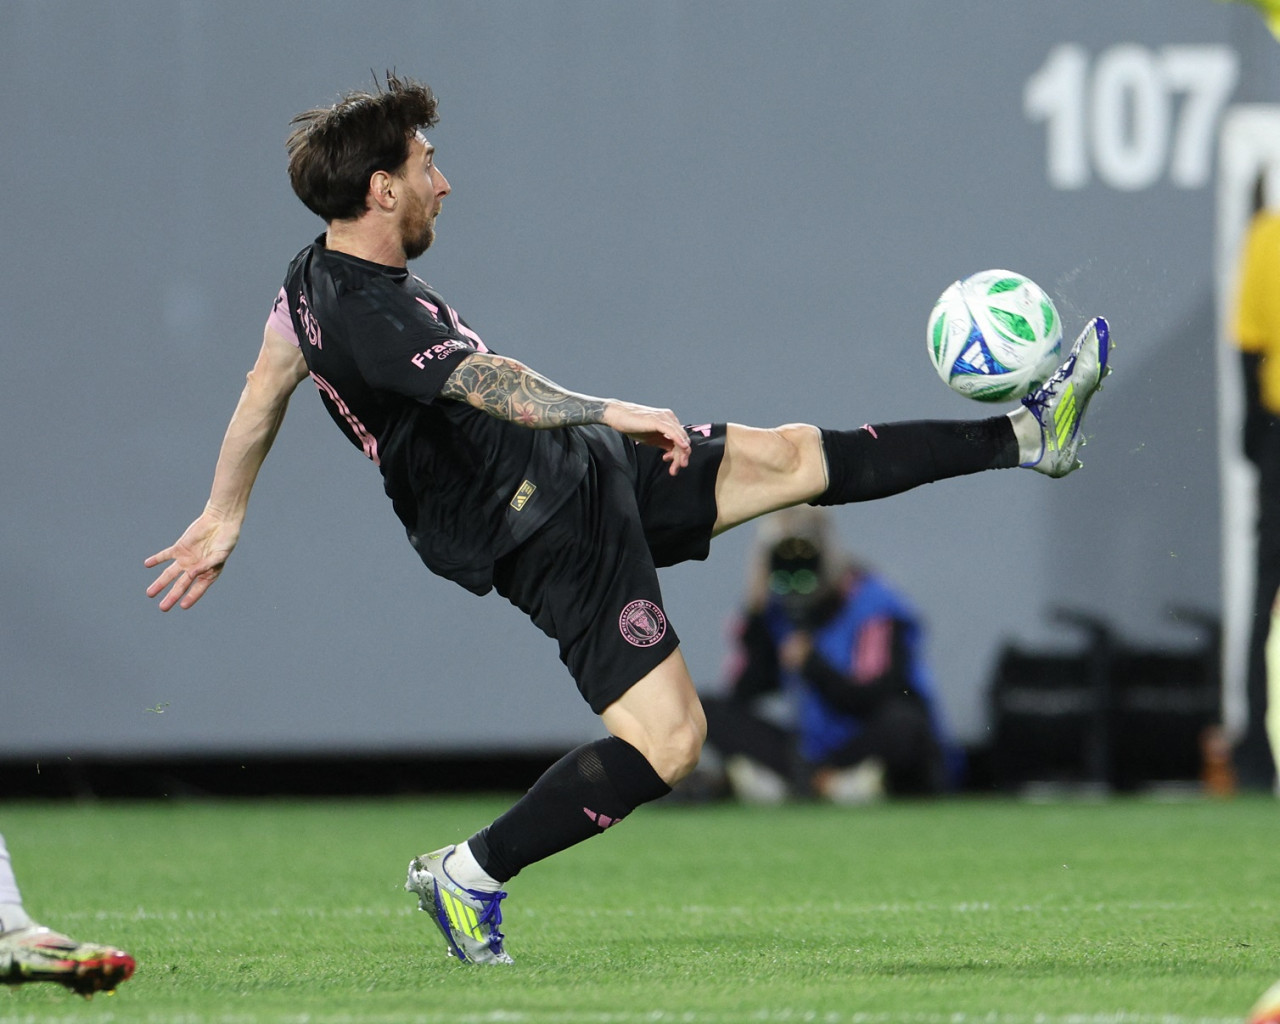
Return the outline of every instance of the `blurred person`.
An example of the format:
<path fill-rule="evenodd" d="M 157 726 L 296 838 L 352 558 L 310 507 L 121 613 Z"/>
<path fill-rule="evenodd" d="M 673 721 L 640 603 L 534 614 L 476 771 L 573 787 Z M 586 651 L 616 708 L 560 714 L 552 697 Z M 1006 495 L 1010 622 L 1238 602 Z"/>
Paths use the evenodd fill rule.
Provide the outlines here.
<path fill-rule="evenodd" d="M 1240 786 L 1251 789 L 1272 789 L 1276 773 L 1275 753 L 1267 736 L 1267 645 L 1273 609 L 1280 591 L 1280 212 L 1263 209 L 1261 183 L 1254 203 L 1257 210 L 1247 232 L 1240 260 L 1240 282 L 1233 324 L 1234 337 L 1242 355 L 1245 408 L 1243 451 L 1257 471 L 1255 589 L 1246 674 L 1247 724 L 1233 752 Z"/>
<path fill-rule="evenodd" d="M 819 508 L 800 506 L 767 516 L 758 527 L 727 696 L 702 698 L 708 722 L 708 745 L 722 756 L 733 791 L 749 802 L 812 795 L 842 803 L 864 803 L 889 795 L 935 795 L 947 789 L 956 765 L 956 751 L 945 727 L 935 686 L 923 655 L 923 626 L 914 608 L 879 575 L 849 559 L 835 542 L 829 517 Z"/>
<path fill-rule="evenodd" d="M 176 542 L 144 560 L 147 567 L 165 566 L 146 590 L 162 609 L 191 608 L 217 579 L 237 543 L 253 485 L 298 384 L 310 375 L 339 430 L 381 470 L 383 487 L 426 567 L 480 596 L 495 589 L 558 643 L 561 658 L 608 734 L 567 754 L 504 814 L 468 838 L 413 859 L 406 884 L 444 936 L 448 952 L 463 962 L 510 963 L 500 926 L 504 884 L 527 866 L 608 829 L 641 805 L 666 795 L 697 763 L 705 733 L 705 718 L 662 601 L 655 567 L 706 557 L 713 536 L 767 512 L 805 502 L 830 505 L 885 497 L 924 483 L 983 470 L 1024 466 L 1055 478 L 1077 469 L 1085 409 L 1109 369 L 1110 335 L 1103 319 L 1089 321 L 1058 373 L 1010 413 L 972 422 L 919 421 L 832 431 L 797 422 L 766 430 L 729 423 L 685 427 L 671 410 L 577 393 L 490 349 L 470 326 L 406 265 L 433 244 L 436 220 L 451 189 L 425 133 L 437 123 L 435 96 L 427 86 L 388 74 L 385 89 L 347 94 L 335 105 L 298 114 L 287 143 L 290 181 L 299 199 L 326 222 L 326 231 L 294 257 L 267 322 L 260 352 L 224 436 L 207 505 Z M 448 695 L 424 698 L 424 714 L 448 715 Z M 568 311 L 552 311 L 556 333 L 570 331 Z M 679 330 L 657 318 L 644 330 Z"/>
<path fill-rule="evenodd" d="M 4 838 L 0 833 L 0 982 L 13 985 L 41 981 L 59 983 L 88 998 L 98 991 L 110 992 L 132 976 L 136 965 L 133 956 L 113 947 L 79 942 L 33 921 L 25 911 Z"/>

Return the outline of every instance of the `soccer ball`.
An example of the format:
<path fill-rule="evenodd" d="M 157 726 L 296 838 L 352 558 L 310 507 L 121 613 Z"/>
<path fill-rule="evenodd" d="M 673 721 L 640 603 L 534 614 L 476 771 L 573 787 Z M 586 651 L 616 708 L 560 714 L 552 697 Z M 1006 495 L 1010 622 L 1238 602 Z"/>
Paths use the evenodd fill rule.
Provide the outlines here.
<path fill-rule="evenodd" d="M 978 272 L 949 286 L 935 303 L 928 322 L 928 352 L 941 379 L 960 395 L 986 402 L 1018 400 L 1042 384 L 1057 369 L 1062 337 L 1061 322 L 1052 300 L 1034 281 L 1016 272 L 995 269 Z"/>

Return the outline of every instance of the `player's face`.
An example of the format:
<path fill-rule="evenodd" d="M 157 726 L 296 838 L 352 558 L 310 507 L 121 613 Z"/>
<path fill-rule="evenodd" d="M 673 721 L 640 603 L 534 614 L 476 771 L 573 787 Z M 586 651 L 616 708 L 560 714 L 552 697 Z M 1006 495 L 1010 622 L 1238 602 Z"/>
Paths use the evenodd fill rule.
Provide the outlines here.
<path fill-rule="evenodd" d="M 434 241 L 434 224 L 441 207 L 441 201 L 451 190 L 448 181 L 435 165 L 434 148 L 419 132 L 410 143 L 409 157 L 399 175 L 405 185 L 400 228 L 402 245 L 407 259 L 413 259 L 425 252 Z"/>

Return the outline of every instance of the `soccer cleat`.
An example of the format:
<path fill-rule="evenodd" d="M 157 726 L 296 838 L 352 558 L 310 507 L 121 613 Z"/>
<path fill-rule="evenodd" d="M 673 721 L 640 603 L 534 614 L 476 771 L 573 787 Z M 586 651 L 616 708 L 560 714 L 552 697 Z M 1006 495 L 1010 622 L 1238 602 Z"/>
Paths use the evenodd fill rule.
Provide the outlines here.
<path fill-rule="evenodd" d="M 136 964 L 134 958 L 123 951 L 112 947 L 79 942 L 40 925 L 0 933 L 0 983 L 13 984 L 43 981 L 59 983 L 88 998 L 98 991 L 112 992 L 120 983 L 132 977 Z"/>
<path fill-rule="evenodd" d="M 405 889 L 418 895 L 420 909 L 429 913 L 447 941 L 449 953 L 461 961 L 481 964 L 514 963 L 503 947 L 503 933 L 497 929 L 502 920 L 500 904 L 507 894 L 502 891 L 490 892 L 468 889 L 450 877 L 445 867 L 445 860 L 456 848 L 452 845 L 416 858 L 410 862 Z"/>
<path fill-rule="evenodd" d="M 1063 477 L 1081 466 L 1076 454 L 1084 442 L 1080 427 L 1090 399 L 1101 388 L 1102 380 L 1111 373 L 1109 328 L 1105 318 L 1096 317 L 1088 323 L 1075 342 L 1067 359 L 1043 385 L 1021 401 L 1039 424 L 1041 442 L 1038 456 L 1021 464 L 1052 477 Z"/>

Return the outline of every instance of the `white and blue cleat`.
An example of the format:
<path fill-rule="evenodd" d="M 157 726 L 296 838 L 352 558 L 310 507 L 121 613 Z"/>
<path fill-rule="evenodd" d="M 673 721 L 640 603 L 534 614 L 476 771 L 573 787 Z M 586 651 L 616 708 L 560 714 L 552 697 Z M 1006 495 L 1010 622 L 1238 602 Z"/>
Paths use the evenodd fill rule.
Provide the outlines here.
<path fill-rule="evenodd" d="M 1112 372 L 1109 362 L 1112 347 L 1107 320 L 1096 316 L 1085 327 L 1073 345 L 1067 358 L 1055 373 L 1039 388 L 1020 401 L 1039 424 L 1041 441 L 1038 455 L 1020 464 L 1052 477 L 1062 477 L 1080 467 L 1077 450 L 1085 444 L 1081 426 L 1089 401 L 1101 388 L 1103 379 Z"/>
<path fill-rule="evenodd" d="M 446 940 L 449 954 L 464 962 L 483 964 L 514 963 L 503 947 L 504 936 L 499 929 L 502 919 L 500 904 L 507 894 L 502 891 L 488 892 L 466 888 L 452 878 L 445 868 L 446 859 L 456 848 L 452 845 L 415 858 L 410 862 L 405 889 L 418 895 L 420 909 L 429 913 Z"/>

